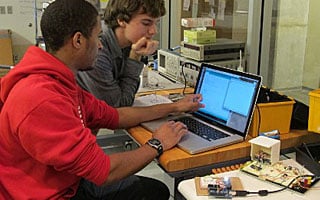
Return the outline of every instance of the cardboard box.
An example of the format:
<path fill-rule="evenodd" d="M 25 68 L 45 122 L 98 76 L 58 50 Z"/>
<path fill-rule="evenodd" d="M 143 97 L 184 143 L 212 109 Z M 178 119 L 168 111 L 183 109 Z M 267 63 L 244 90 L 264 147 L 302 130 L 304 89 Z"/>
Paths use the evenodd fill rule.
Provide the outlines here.
<path fill-rule="evenodd" d="M 320 107 L 320 89 L 318 89 L 310 92 L 309 93 L 309 108 L 308 127 L 308 131 L 319 133 L 320 133 L 320 111 L 319 113 Z"/>
<path fill-rule="evenodd" d="M 207 44 L 216 42 L 216 31 L 214 30 L 184 30 L 184 42 L 194 44 Z"/>
<path fill-rule="evenodd" d="M 12 42 L 11 35 L 11 31 L 9 30 L 0 30 L 0 65 L 10 65 L 10 66 L 14 65 L 13 57 Z"/>
<path fill-rule="evenodd" d="M 259 98 L 255 109 L 252 121 L 249 129 L 249 133 L 252 137 L 256 137 L 262 132 L 266 132 L 274 130 L 279 130 L 280 134 L 284 133 L 288 133 L 290 131 L 290 127 L 293 108 L 293 106 L 295 103 L 294 99 L 280 94 L 275 91 L 271 91 L 273 96 L 277 96 L 276 100 L 270 99 L 270 102 L 263 103 L 259 103 Z M 260 92 L 261 94 L 261 89 Z"/>

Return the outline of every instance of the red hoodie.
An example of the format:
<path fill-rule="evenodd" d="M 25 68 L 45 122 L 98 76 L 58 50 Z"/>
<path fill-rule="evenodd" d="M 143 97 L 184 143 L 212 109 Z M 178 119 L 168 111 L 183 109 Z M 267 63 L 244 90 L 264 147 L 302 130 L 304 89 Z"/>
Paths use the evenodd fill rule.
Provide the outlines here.
<path fill-rule="evenodd" d="M 117 111 L 104 102 L 97 99 L 77 86 L 74 75 L 71 70 L 55 57 L 36 47 L 30 47 L 19 64 L 14 67 L 6 76 L 1 79 L 0 94 L 0 199 L 68 199 L 75 194 L 81 177 L 91 181 L 100 186 L 108 176 L 110 165 L 109 158 L 96 143 L 96 137 L 91 133 L 90 128 L 95 129 L 104 127 L 112 129 L 117 128 L 119 120 Z"/>

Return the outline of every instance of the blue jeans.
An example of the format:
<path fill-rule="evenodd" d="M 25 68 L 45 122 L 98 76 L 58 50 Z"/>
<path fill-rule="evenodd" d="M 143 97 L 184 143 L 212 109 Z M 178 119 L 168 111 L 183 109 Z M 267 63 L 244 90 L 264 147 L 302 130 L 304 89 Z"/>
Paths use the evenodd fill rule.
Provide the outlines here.
<path fill-rule="evenodd" d="M 77 192 L 75 196 L 70 199 L 72 200 L 132 200 L 155 200 L 153 199 L 162 200 L 169 200 L 170 194 L 168 187 L 163 183 L 155 179 L 134 175 L 113 184 L 105 186 L 97 186 L 91 182 L 84 179 L 81 181 Z"/>

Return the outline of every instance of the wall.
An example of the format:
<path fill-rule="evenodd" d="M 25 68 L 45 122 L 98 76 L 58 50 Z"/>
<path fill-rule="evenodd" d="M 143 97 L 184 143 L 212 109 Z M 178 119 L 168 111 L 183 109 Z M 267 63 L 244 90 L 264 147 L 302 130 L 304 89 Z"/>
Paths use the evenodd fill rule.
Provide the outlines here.
<path fill-rule="evenodd" d="M 272 87 L 276 89 L 291 88 L 301 88 L 302 84 L 304 68 L 304 56 L 305 56 L 308 27 L 309 0 L 279 0 L 279 13 L 276 32 L 275 56 L 274 60 L 273 83 Z"/>
<path fill-rule="evenodd" d="M 303 76 L 303 86 L 307 88 L 315 89 L 320 87 L 320 55 L 319 51 L 320 43 L 319 37 L 320 33 L 320 28 L 319 24 L 320 14 L 319 10 L 320 6 L 320 1 L 318 0 L 310 0 L 309 13 L 309 22 L 307 32 L 307 38 L 305 58 Z"/>
<path fill-rule="evenodd" d="M 41 17 L 42 3 L 50 1 L 48 0 L 1 0 L 0 2 L 0 29 L 10 29 L 12 32 L 12 39 L 14 60 L 16 64 L 22 57 L 28 47 L 35 44 L 37 35 L 41 35 L 39 26 Z M 103 9 L 106 5 L 108 0 L 100 0 L 88 0 L 95 4 L 100 5 Z M 12 14 L 8 14 L 8 9 L 12 8 Z M 34 8 L 38 8 L 36 12 Z M 3 14 L 1 11 L 5 11 Z"/>
<path fill-rule="evenodd" d="M 247 34 L 248 20 L 248 16 L 249 0 L 235 0 L 234 5 L 233 12 L 233 16 L 232 35 L 232 39 L 240 41 L 247 41 Z"/>
<path fill-rule="evenodd" d="M 12 41 L 13 47 L 14 61 L 16 62 L 21 59 L 26 49 L 31 45 L 35 44 L 36 32 L 36 24 L 39 24 L 39 22 L 36 23 L 35 18 L 35 0 L 0 0 L 0 10 L 4 8 L 5 13 L 0 14 L 0 29 L 10 29 L 12 32 Z M 42 6 L 42 2 L 46 2 L 43 0 L 38 0 L 36 3 L 39 8 L 43 7 Z M 12 14 L 8 13 L 8 8 L 12 8 Z M 38 18 L 41 12 L 37 12 Z"/>

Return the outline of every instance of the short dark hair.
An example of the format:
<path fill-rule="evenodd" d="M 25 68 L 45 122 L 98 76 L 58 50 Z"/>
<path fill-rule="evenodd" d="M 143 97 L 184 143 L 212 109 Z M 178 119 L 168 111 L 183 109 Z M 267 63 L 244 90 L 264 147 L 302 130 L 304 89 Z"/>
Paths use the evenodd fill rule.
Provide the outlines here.
<path fill-rule="evenodd" d="M 55 52 L 61 48 L 69 38 L 70 38 L 77 32 L 81 32 L 86 38 L 90 37 L 93 29 L 97 23 L 98 12 L 94 6 L 90 3 L 84 0 L 56 0 L 48 6 L 43 13 L 40 24 L 41 28 L 42 35 L 44 40 L 47 51 Z"/>
<path fill-rule="evenodd" d="M 164 0 L 109 0 L 105 9 L 104 16 L 104 20 L 105 24 L 109 27 L 113 29 L 119 26 L 117 19 L 124 20 L 125 22 L 129 22 L 134 14 L 138 14 L 141 11 L 146 14 L 152 17 L 156 18 L 165 15 L 166 11 L 165 7 Z"/>

